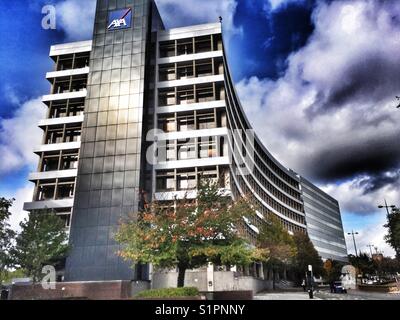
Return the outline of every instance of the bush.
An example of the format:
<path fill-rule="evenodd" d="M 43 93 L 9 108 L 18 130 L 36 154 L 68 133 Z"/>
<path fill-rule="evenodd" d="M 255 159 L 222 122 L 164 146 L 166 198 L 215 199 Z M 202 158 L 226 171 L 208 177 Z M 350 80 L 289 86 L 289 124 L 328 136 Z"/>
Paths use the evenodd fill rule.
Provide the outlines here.
<path fill-rule="evenodd" d="M 155 289 L 143 291 L 136 295 L 136 298 L 165 298 L 186 297 L 191 297 L 198 296 L 199 292 L 197 288 L 193 287 L 184 287 L 182 288 L 171 288 Z"/>

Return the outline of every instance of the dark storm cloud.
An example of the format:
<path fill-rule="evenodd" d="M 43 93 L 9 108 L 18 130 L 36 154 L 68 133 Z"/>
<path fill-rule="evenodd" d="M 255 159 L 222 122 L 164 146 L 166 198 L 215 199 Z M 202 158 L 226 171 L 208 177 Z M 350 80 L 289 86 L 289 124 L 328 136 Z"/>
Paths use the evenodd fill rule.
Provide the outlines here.
<path fill-rule="evenodd" d="M 343 73 L 340 78 L 326 94 L 327 95 L 310 108 L 307 112 L 310 117 L 314 117 L 321 113 L 328 112 L 332 109 L 345 107 L 349 103 L 365 103 L 371 101 L 375 101 L 379 103 L 391 96 L 394 97 L 400 93 L 400 59 L 396 56 L 389 56 L 385 53 L 383 48 L 381 52 L 365 52 L 353 62 L 349 62 L 349 66 Z"/>
<path fill-rule="evenodd" d="M 267 147 L 282 163 L 315 182 L 329 187 L 329 192 L 340 200 L 344 209 L 361 214 L 372 213 L 376 208 L 376 199 L 386 197 L 400 203 L 399 189 L 400 145 L 400 110 L 395 108 L 396 103 L 395 96 L 400 94 L 400 1 L 342 0 L 327 3 L 320 1 L 313 13 L 314 31 L 306 45 L 286 59 L 287 68 L 283 76 L 277 80 L 254 78 L 243 80 L 238 87 L 243 104 L 257 132 Z"/>
<path fill-rule="evenodd" d="M 397 184 L 400 180 L 400 170 L 396 170 L 398 171 L 390 172 L 382 172 L 376 175 L 372 175 L 360 182 L 360 187 L 364 190 L 364 194 L 366 194 L 374 192 L 388 185 Z"/>
<path fill-rule="evenodd" d="M 346 144 L 324 148 L 315 153 L 308 163 L 309 170 L 307 170 L 311 177 L 320 181 L 325 182 L 341 180 L 363 174 L 371 175 L 378 180 L 382 172 L 398 168 L 400 164 L 400 159 L 399 136 L 397 132 L 388 137 L 377 137 L 373 140 L 365 141 L 357 141 L 353 143 L 350 141 Z M 377 182 L 373 185 L 379 185 Z M 348 139 L 351 140 L 351 135 Z"/>

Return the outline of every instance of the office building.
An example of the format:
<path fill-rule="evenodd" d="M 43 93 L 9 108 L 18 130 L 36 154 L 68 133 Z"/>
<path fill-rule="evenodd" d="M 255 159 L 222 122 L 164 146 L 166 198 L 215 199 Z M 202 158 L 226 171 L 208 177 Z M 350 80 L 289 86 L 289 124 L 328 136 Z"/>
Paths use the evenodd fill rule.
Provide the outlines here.
<path fill-rule="evenodd" d="M 71 252 L 67 260 L 65 278 L 69 281 L 92 281 L 146 279 L 150 269 L 141 267 L 133 268 L 116 255 L 119 246 L 113 238 L 121 218 L 139 211 L 146 201 L 154 199 L 171 202 L 189 192 L 194 198 L 199 180 L 205 178 L 216 181 L 222 189 L 232 196 L 250 195 L 259 208 L 256 219 L 246 222 L 245 232 L 252 242 L 256 237 L 260 226 L 268 215 L 276 215 L 289 232 L 309 230 L 310 236 L 322 256 L 342 259 L 347 255 L 337 202 L 294 172 L 286 168 L 273 157 L 254 133 L 243 111 L 230 74 L 223 40 L 221 22 L 166 30 L 154 2 L 150 0 L 97 0 L 93 40 L 52 46 L 50 52 L 55 68 L 46 75 L 51 84 L 51 93 L 42 99 L 48 107 L 47 118 L 39 123 L 44 132 L 42 145 L 35 149 L 40 159 L 37 172 L 31 174 L 29 179 L 36 184 L 33 201 L 25 204 L 25 210 L 32 211 L 45 208 L 54 209 L 64 220 L 70 231 Z M 150 152 L 157 140 L 157 153 Z"/>

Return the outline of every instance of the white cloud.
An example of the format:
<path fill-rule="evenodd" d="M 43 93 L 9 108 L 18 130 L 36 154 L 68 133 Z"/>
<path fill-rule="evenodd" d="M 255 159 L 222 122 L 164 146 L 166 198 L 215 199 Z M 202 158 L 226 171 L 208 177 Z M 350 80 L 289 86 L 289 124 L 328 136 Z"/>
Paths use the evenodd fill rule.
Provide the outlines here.
<path fill-rule="evenodd" d="M 285 164 L 302 174 L 318 180 L 330 180 L 351 178 L 354 173 L 373 172 L 377 174 L 382 170 L 395 167 L 400 159 L 398 144 L 400 129 L 398 125 L 398 112 L 394 107 L 394 96 L 399 93 L 400 81 L 400 61 L 397 57 L 400 50 L 400 26 L 392 17 L 393 12 L 400 12 L 400 3 L 381 3 L 374 1 L 340 1 L 329 4 L 320 3 L 313 13 L 315 30 L 306 46 L 291 55 L 287 62 L 288 67 L 284 75 L 276 81 L 255 78 L 244 79 L 237 86 L 244 108 L 259 135 L 273 154 Z"/>
<path fill-rule="evenodd" d="M 15 89 L 9 85 L 5 85 L 3 88 L 3 97 L 12 104 L 15 105 L 17 105 L 21 103 L 20 98 L 17 93 Z"/>
<path fill-rule="evenodd" d="M 155 0 L 160 11 L 161 16 L 167 28 L 172 28 L 186 26 L 196 24 L 218 22 L 220 15 L 223 19 L 223 27 L 225 38 L 228 43 L 233 35 L 241 35 L 243 31 L 240 27 L 236 27 L 233 20 L 236 10 L 238 4 L 236 0 L 221 0 L 217 1 L 213 0 L 187 0 L 183 1 L 179 0 Z"/>
<path fill-rule="evenodd" d="M 21 188 L 10 194 L 4 195 L 8 200 L 14 198 L 15 200 L 10 210 L 12 214 L 9 222 L 12 229 L 16 231 L 20 231 L 19 223 L 23 221 L 24 219 L 28 217 L 28 212 L 24 211 L 23 208 L 24 202 L 31 202 L 32 200 L 34 187 L 33 183 L 28 182 L 25 186 Z"/>
<path fill-rule="evenodd" d="M 370 249 L 367 245 L 373 245 L 374 247 L 371 252 L 376 253 L 375 246 L 378 252 L 382 252 L 386 256 L 395 257 L 395 252 L 391 246 L 384 241 L 384 235 L 387 234 L 387 230 L 384 226 L 386 223 L 386 216 L 382 211 L 381 213 L 374 215 L 370 223 L 363 226 L 359 226 L 355 227 L 354 231 L 358 232 L 358 235 L 355 235 L 356 244 L 358 254 L 360 251 L 364 253 L 370 254 Z M 354 254 L 354 244 L 352 236 L 346 233 L 353 231 L 350 229 L 346 229 L 345 234 L 347 249 L 349 254 Z"/>
<path fill-rule="evenodd" d="M 304 0 L 267 0 L 268 3 L 272 11 L 279 9 L 285 5 L 292 3 L 300 2 L 304 2 Z"/>
<path fill-rule="evenodd" d="M 56 5 L 57 19 L 58 17 L 57 24 L 65 31 L 66 35 L 67 41 L 88 40 L 92 38 L 94 20 L 96 5 L 96 0 L 66 0 Z"/>
<path fill-rule="evenodd" d="M 367 176 L 357 176 L 357 177 L 339 184 L 332 183 L 320 187 L 326 192 L 338 200 L 340 203 L 342 211 L 362 214 L 366 214 L 378 211 L 377 206 L 384 203 L 385 198 L 390 205 L 398 205 L 400 200 L 399 196 L 400 184 L 400 180 L 393 183 L 389 183 L 379 188 L 375 189 L 370 192 L 365 193 L 365 183 L 367 183 L 370 178 Z"/>
<path fill-rule="evenodd" d="M 276 81 L 254 77 L 242 80 L 237 87 L 245 111 L 256 131 L 267 147 L 283 164 L 321 184 L 323 189 L 339 201 L 344 216 L 354 215 L 356 223 L 344 221 L 345 232 L 353 225 L 359 233 L 357 241 L 358 250 L 369 252 L 367 245 L 372 244 L 387 255 L 394 255 L 393 249 L 384 241 L 386 213 L 376 207 L 386 199 L 391 204 L 400 205 L 399 152 L 398 144 L 400 133 L 398 121 L 400 115 L 394 107 L 394 96 L 399 93 L 400 61 L 397 56 L 400 51 L 400 26 L 392 16 L 400 13 L 400 2 L 356 1 L 336 1 L 330 4 L 319 3 L 313 14 L 315 29 L 307 44 L 288 58 L 286 73 Z M 349 254 L 354 252 L 352 238 L 346 235 Z M 373 223 L 365 222 L 376 216 Z"/>
<path fill-rule="evenodd" d="M 217 1 L 213 0 L 184 0 L 186 1 L 178 0 L 155 0 L 160 11 L 161 16 L 167 28 L 180 27 L 195 24 L 218 22 L 220 15 L 223 19 L 223 23 L 224 33 L 229 41 L 229 37 L 235 34 L 240 34 L 242 30 L 234 26 L 233 18 L 237 7 L 237 1 L 233 0 L 221 0 Z"/>
<path fill-rule="evenodd" d="M 40 119 L 44 118 L 46 109 L 40 98 L 38 98 L 26 102 L 19 108 L 11 119 L 0 119 L 0 174 L 19 169 L 27 165 L 32 165 L 36 164 L 38 160 L 37 156 L 33 152 L 33 148 L 41 143 L 40 142 L 43 132 L 42 130 L 38 128 L 38 123 Z"/>
<path fill-rule="evenodd" d="M 231 35 L 241 33 L 241 29 L 234 27 L 233 18 L 236 11 L 237 3 L 235 0 L 221 0 L 217 1 L 213 0 L 157 0 L 156 2 L 161 14 L 163 20 L 167 28 L 177 27 L 195 24 L 214 22 L 218 22 L 219 15 L 223 17 L 223 22 L 224 30 L 228 40 Z M 65 0 L 56 5 L 58 26 L 61 27 L 66 34 L 67 41 L 72 41 L 90 39 L 92 35 L 96 4 L 95 0 Z"/>

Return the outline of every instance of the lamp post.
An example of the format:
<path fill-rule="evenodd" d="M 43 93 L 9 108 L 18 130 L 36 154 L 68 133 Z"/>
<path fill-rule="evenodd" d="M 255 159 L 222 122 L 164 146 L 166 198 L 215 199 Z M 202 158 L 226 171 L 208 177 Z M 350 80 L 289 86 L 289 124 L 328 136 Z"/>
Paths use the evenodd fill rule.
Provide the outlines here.
<path fill-rule="evenodd" d="M 358 257 L 357 248 L 356 246 L 355 235 L 358 235 L 358 232 L 351 231 L 353 232 L 350 233 L 349 231 L 348 235 L 352 235 L 353 239 L 354 246 L 356 257 Z"/>
<path fill-rule="evenodd" d="M 385 198 L 384 201 L 385 205 L 378 205 L 378 208 L 383 209 L 381 208 L 386 208 L 387 213 L 389 216 L 390 212 L 389 214 L 389 208 L 393 209 L 392 210 L 396 208 L 396 207 L 397 206 L 393 205 L 388 206 Z"/>

